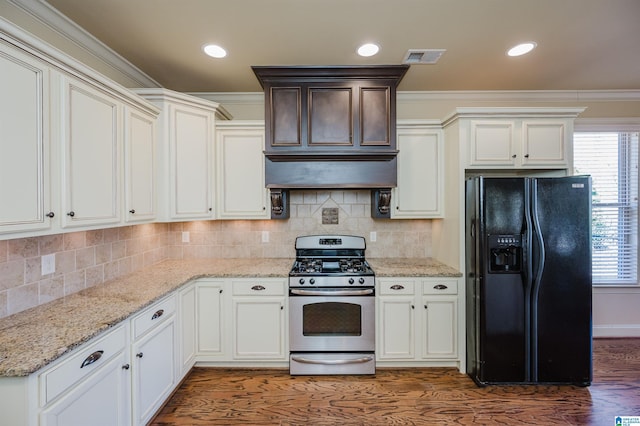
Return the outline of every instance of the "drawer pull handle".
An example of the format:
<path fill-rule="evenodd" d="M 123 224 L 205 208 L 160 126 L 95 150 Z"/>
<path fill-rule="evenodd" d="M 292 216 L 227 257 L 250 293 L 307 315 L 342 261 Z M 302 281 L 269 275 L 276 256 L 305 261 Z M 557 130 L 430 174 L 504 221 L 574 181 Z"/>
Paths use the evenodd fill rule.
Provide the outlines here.
<path fill-rule="evenodd" d="M 439 290 L 446 290 L 448 287 L 446 285 L 442 284 L 439 284 L 434 286 L 434 289 Z"/>
<path fill-rule="evenodd" d="M 94 352 L 87 357 L 82 363 L 80 368 L 83 368 L 92 364 L 99 360 L 102 356 L 104 352 L 103 350 L 99 350 Z"/>
<path fill-rule="evenodd" d="M 267 289 L 264 286 L 260 285 L 255 285 L 250 289 L 257 291 L 261 291 Z"/>
<path fill-rule="evenodd" d="M 153 315 L 151 319 L 154 320 L 161 317 L 164 313 L 164 311 L 165 310 L 161 309 L 157 311 L 153 314 Z"/>
<path fill-rule="evenodd" d="M 403 285 L 395 284 L 397 285 L 392 285 L 390 288 L 393 290 L 403 290 L 405 287 Z"/>

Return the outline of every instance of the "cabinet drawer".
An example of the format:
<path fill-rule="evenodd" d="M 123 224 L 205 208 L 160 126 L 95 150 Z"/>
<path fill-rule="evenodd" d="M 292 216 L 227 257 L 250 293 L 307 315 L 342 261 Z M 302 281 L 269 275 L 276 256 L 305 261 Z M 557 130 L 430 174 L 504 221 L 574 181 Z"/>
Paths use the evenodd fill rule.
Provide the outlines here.
<path fill-rule="evenodd" d="M 41 406 L 46 405 L 66 390 L 88 376 L 97 371 L 111 359 L 123 351 L 126 344 L 126 329 L 124 325 L 98 338 L 95 342 L 84 345 L 77 352 L 55 366 L 40 374 L 39 379 L 41 392 L 40 397 Z"/>
<path fill-rule="evenodd" d="M 446 294 L 457 294 L 458 280 L 454 279 L 430 279 L 423 281 L 423 294 L 427 295 Z"/>
<path fill-rule="evenodd" d="M 283 280 L 272 281 L 252 280 L 237 280 L 232 282 L 232 294 L 235 296 L 271 295 L 285 295 L 286 282 Z"/>
<path fill-rule="evenodd" d="M 380 279 L 379 282 L 380 294 L 385 295 L 401 295 L 414 294 L 415 284 L 414 280 L 392 279 L 387 280 L 385 279 Z"/>
<path fill-rule="evenodd" d="M 132 330 L 133 340 L 137 340 L 141 336 L 155 326 L 163 322 L 167 318 L 171 317 L 174 313 L 176 309 L 176 303 L 175 298 L 173 296 L 160 301 L 145 309 L 142 313 L 138 315 L 132 320 L 133 328 Z"/>

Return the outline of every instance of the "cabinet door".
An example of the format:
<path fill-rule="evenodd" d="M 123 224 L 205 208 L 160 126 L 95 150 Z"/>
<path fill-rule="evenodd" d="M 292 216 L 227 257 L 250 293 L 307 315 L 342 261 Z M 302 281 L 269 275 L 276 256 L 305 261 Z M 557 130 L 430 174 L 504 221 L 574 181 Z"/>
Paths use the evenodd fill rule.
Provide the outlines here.
<path fill-rule="evenodd" d="M 209 219 L 213 217 L 213 187 L 212 164 L 213 140 L 213 114 L 209 111 L 181 105 L 169 105 L 170 116 L 169 155 L 171 179 L 171 216 L 175 219 Z"/>
<path fill-rule="evenodd" d="M 259 127 L 218 128 L 216 133 L 217 155 L 217 184 L 218 207 L 217 217 L 221 219 L 266 219 L 270 218 L 270 212 L 267 208 L 267 192 L 265 188 L 264 153 L 264 128 L 262 123 Z"/>
<path fill-rule="evenodd" d="M 285 360 L 289 354 L 285 354 L 285 330 L 284 299 L 280 297 L 270 297 L 239 297 L 233 299 L 234 339 L 234 346 L 233 359 Z"/>
<path fill-rule="evenodd" d="M 308 97 L 309 109 L 308 114 L 309 120 L 308 127 L 308 146 L 345 145 L 349 146 L 353 144 L 353 115 L 352 111 L 353 105 L 353 87 L 310 87 L 308 90 Z"/>
<path fill-rule="evenodd" d="M 48 229 L 51 225 L 51 218 L 45 215 L 53 211 L 50 203 L 49 148 L 50 144 L 49 125 L 49 71 L 44 65 L 32 57 L 0 44 L 0 94 L 0 130 L 0 229 L 0 233 Z"/>
<path fill-rule="evenodd" d="M 211 281 L 203 280 L 198 282 L 196 286 L 197 316 L 197 351 L 199 358 L 209 360 L 225 356 L 224 333 L 225 322 L 224 295 L 224 281 Z"/>
<path fill-rule="evenodd" d="M 470 155 L 469 162 L 471 166 L 508 166 L 512 167 L 516 165 L 518 152 L 515 152 L 514 139 L 514 129 L 515 125 L 514 121 L 502 120 L 491 121 L 487 120 L 472 121 L 470 125 Z"/>
<path fill-rule="evenodd" d="M 148 334 L 134 343 L 132 347 L 133 393 L 133 416 L 135 425 L 146 424 L 161 406 L 174 389 L 175 379 L 175 317 L 166 320 L 155 328 Z"/>
<path fill-rule="evenodd" d="M 63 115 L 64 119 L 63 156 L 64 169 L 63 202 L 65 210 L 62 215 L 63 226 L 67 227 L 118 223 L 120 219 L 119 206 L 120 122 L 121 107 L 117 100 L 106 93 L 75 80 L 63 79 Z"/>
<path fill-rule="evenodd" d="M 424 128 L 399 128 L 397 137 L 398 155 L 398 172 L 397 187 L 393 190 L 392 199 L 392 218 L 434 218 L 443 216 L 443 138 L 440 130 Z"/>
<path fill-rule="evenodd" d="M 566 122 L 558 120 L 553 121 L 537 120 L 524 120 L 522 123 L 522 143 L 523 149 L 522 162 L 523 166 L 531 167 L 538 166 L 568 166 L 569 162 L 567 148 L 571 142 L 567 140 Z"/>
<path fill-rule="evenodd" d="M 125 368 L 128 364 L 128 352 L 121 352 L 119 355 L 104 365 L 91 376 L 71 389 L 71 391 L 43 410 L 40 416 L 40 426 L 82 426 L 86 425 L 99 426 L 123 426 L 131 424 L 130 409 L 130 375 L 129 370 Z"/>
<path fill-rule="evenodd" d="M 196 336 L 197 328 L 196 291 L 196 285 L 190 285 L 179 293 L 179 325 L 178 352 L 179 356 L 178 363 L 178 377 L 176 382 L 179 382 L 190 370 L 194 366 L 197 347 L 197 340 Z"/>
<path fill-rule="evenodd" d="M 457 358 L 457 297 L 453 296 L 444 296 L 440 297 L 423 297 L 423 338 L 422 354 L 423 358 Z"/>
<path fill-rule="evenodd" d="M 127 222 L 152 221 L 155 217 L 155 209 L 156 205 L 155 198 L 155 117 L 128 106 L 125 113 L 125 137 L 124 141 L 125 179 L 125 217 Z"/>
<path fill-rule="evenodd" d="M 382 360 L 405 359 L 409 360 L 415 358 L 415 305 L 413 296 L 380 296 L 378 307 L 378 344 L 377 355 L 378 359 Z"/>

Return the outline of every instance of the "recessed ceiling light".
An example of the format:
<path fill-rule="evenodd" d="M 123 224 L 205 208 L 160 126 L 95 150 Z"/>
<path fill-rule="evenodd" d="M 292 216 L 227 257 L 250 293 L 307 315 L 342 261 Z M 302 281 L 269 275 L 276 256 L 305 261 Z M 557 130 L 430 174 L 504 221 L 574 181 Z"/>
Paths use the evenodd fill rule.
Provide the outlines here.
<path fill-rule="evenodd" d="M 367 57 L 372 56 L 378 53 L 379 49 L 379 46 L 375 44 L 369 43 L 368 43 L 359 47 L 357 51 L 360 56 Z"/>
<path fill-rule="evenodd" d="M 528 53 L 534 49 L 537 45 L 535 42 L 527 42 L 525 43 L 519 44 L 515 46 L 508 50 L 507 55 L 510 56 L 520 56 Z"/>
<path fill-rule="evenodd" d="M 209 44 L 210 45 L 205 45 L 203 48 L 204 52 L 208 55 L 215 58 L 224 58 L 227 54 L 227 52 L 221 47 L 217 45 Z"/>

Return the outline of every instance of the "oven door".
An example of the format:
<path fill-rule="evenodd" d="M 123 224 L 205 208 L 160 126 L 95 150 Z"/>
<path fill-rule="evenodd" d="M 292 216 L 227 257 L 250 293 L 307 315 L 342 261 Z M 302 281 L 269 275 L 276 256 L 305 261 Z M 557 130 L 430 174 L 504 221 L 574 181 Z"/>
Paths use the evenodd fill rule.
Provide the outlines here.
<path fill-rule="evenodd" d="M 309 290 L 303 289 L 291 289 L 289 298 L 290 312 L 289 324 L 290 332 L 290 351 L 316 351 L 320 352 L 341 351 L 368 351 L 373 352 L 375 348 L 375 298 L 373 289 L 318 289 Z"/>

